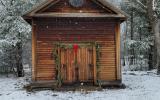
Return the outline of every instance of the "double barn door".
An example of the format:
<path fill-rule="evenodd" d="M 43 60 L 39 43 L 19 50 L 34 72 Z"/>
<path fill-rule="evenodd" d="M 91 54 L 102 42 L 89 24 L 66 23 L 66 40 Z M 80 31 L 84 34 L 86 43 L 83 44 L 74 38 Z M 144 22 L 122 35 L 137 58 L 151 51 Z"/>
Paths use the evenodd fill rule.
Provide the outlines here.
<path fill-rule="evenodd" d="M 93 82 L 94 80 L 94 73 L 95 75 L 94 70 L 95 70 L 94 59 L 95 52 L 94 51 L 94 47 L 90 45 L 84 44 L 78 44 L 78 49 L 77 47 L 75 51 L 74 48 L 70 48 L 64 49 L 65 48 L 60 48 L 60 52 L 61 66 L 61 73 L 63 81 L 63 83 L 67 83 L 82 82 Z"/>

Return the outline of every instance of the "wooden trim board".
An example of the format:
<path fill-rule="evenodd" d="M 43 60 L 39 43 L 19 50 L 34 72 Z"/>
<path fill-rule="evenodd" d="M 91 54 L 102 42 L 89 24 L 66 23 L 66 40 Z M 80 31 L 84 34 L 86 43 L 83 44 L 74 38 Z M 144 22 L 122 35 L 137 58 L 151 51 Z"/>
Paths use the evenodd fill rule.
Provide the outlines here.
<path fill-rule="evenodd" d="M 117 70 L 116 75 L 117 80 L 121 80 L 121 70 L 120 57 L 120 23 L 119 21 L 116 25 L 115 29 L 116 39 L 116 72 Z"/>
<path fill-rule="evenodd" d="M 35 81 L 36 81 L 36 24 L 34 24 L 33 20 L 32 23 L 32 80 Z"/>

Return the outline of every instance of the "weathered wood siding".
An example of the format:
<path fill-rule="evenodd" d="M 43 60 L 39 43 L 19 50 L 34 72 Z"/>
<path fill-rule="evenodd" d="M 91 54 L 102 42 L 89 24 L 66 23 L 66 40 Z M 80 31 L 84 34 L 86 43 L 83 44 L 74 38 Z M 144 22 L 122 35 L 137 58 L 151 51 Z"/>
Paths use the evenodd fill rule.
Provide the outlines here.
<path fill-rule="evenodd" d="M 61 54 L 60 52 L 61 60 L 62 67 L 61 69 L 63 81 L 65 83 L 70 83 L 79 81 L 84 82 L 93 82 L 94 78 L 93 77 L 94 74 L 93 73 L 94 68 L 93 63 L 93 48 L 95 47 L 88 45 L 86 44 L 88 43 L 78 43 L 78 45 L 82 45 L 78 49 L 76 54 L 73 49 L 61 49 Z M 67 44 L 66 42 L 66 46 L 71 44 Z M 83 48 L 82 46 L 83 45 Z"/>
<path fill-rule="evenodd" d="M 101 58 L 100 59 L 100 80 L 108 81 L 115 80 L 116 80 L 117 74 L 116 69 L 117 71 L 116 64 L 116 50 L 115 27 L 116 25 L 114 20 L 87 18 L 89 19 L 81 18 L 74 18 L 76 19 L 67 18 L 63 19 L 57 18 L 54 19 L 34 19 L 35 21 L 36 26 L 37 30 L 36 33 L 37 39 L 36 44 L 37 42 L 36 49 L 36 62 L 37 64 L 35 73 L 36 79 L 37 80 L 50 80 L 55 79 L 55 64 L 53 60 L 52 53 L 53 48 L 53 43 L 54 43 L 58 41 L 64 42 L 68 42 L 67 43 L 76 41 L 83 42 L 91 42 L 95 41 L 99 43 L 100 45 Z"/>
<path fill-rule="evenodd" d="M 96 13 L 94 14 L 102 13 L 106 13 L 104 14 L 110 13 L 114 13 L 113 11 L 108 8 L 104 7 L 106 8 L 103 8 L 92 1 L 90 0 L 84 0 L 84 2 L 83 6 L 82 6 L 78 8 L 73 7 L 69 4 L 68 0 L 62 0 L 58 2 L 59 3 L 53 4 L 55 5 L 41 10 L 39 13 L 47 13 L 45 12 L 49 13 L 53 12 L 51 13 L 83 13 L 81 12 L 86 13 Z"/>

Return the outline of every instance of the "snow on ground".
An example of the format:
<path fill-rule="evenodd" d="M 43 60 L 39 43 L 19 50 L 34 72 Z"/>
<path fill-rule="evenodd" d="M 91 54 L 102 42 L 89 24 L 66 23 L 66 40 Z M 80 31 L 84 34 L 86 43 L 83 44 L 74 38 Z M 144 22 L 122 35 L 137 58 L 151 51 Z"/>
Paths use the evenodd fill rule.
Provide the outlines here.
<path fill-rule="evenodd" d="M 31 92 L 27 92 L 22 88 L 24 84 L 27 84 L 27 82 L 26 78 L 22 78 L 8 77 L 0 76 L 0 100 L 158 100 L 160 97 L 160 76 L 157 76 L 154 71 L 150 72 L 123 72 L 123 84 L 124 82 L 127 87 L 126 89 L 105 89 L 102 91 L 96 91 L 87 93 L 79 92 L 55 92 L 50 90 Z"/>

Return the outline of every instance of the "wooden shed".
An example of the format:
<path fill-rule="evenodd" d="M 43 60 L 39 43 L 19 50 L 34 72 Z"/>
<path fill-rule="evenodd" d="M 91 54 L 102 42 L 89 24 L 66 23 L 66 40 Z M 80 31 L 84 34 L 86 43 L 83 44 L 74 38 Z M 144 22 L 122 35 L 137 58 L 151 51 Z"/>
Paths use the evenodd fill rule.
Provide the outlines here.
<path fill-rule="evenodd" d="M 32 25 L 32 79 L 35 83 L 41 81 L 46 82 L 50 81 L 55 82 L 59 87 L 63 84 L 86 83 L 92 83 L 98 85 L 121 84 L 122 77 L 121 76 L 120 51 L 120 25 L 126 18 L 126 14 L 122 11 L 111 4 L 106 1 L 108 0 L 47 0 L 23 16 L 24 19 Z"/>

